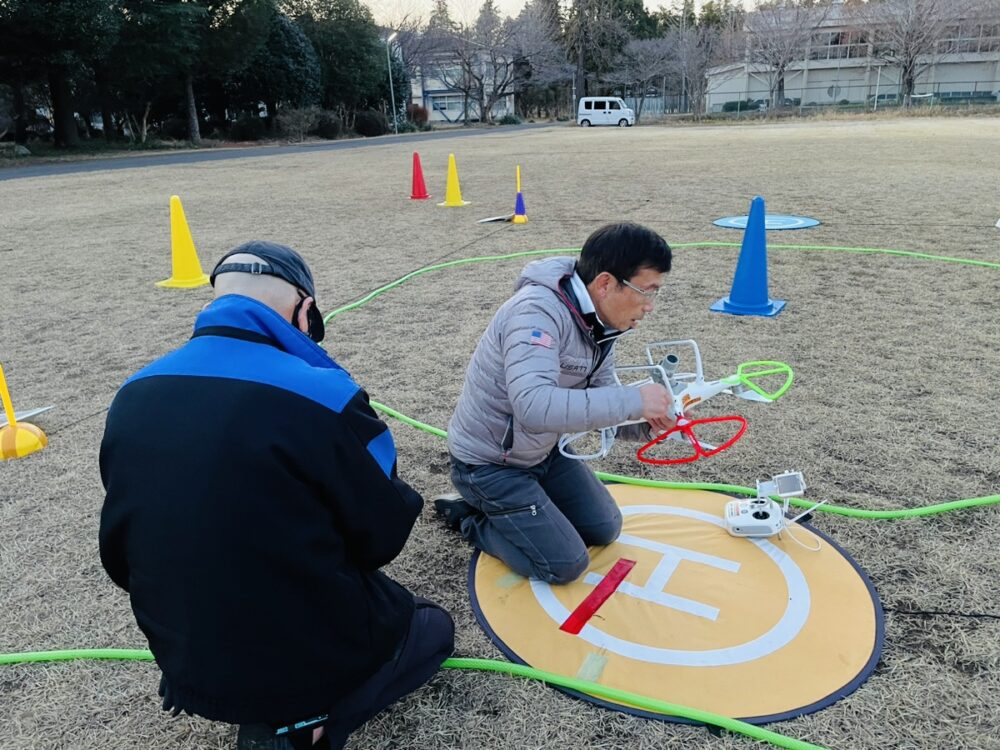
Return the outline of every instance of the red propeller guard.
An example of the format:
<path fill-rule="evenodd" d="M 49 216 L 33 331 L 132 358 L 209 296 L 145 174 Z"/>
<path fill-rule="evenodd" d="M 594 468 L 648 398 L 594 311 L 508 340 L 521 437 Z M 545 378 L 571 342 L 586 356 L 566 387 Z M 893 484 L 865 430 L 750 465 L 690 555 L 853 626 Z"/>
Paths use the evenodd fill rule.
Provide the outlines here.
<path fill-rule="evenodd" d="M 704 418 L 695 420 L 680 419 L 674 427 L 664 432 L 641 447 L 636 454 L 637 458 L 642 462 L 655 465 L 667 465 L 691 462 L 706 457 L 714 455 L 734 445 L 743 435 L 747 428 L 747 422 L 744 417 L 737 415 Z M 703 448 L 694 433 L 693 428 L 698 425 L 720 422 L 737 422 L 740 426 L 735 435 L 720 445 L 712 449 Z M 677 459 L 665 459 L 647 458 L 643 453 L 678 432 L 683 434 L 694 449 L 694 453 L 689 456 Z"/>

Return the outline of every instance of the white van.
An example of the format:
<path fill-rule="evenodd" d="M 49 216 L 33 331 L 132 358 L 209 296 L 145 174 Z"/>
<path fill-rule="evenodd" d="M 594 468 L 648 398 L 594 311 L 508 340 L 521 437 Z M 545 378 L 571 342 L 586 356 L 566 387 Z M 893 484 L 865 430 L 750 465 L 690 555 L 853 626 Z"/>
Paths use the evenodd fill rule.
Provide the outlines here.
<path fill-rule="evenodd" d="M 582 97 L 579 102 L 577 119 L 578 125 L 585 127 L 593 125 L 615 125 L 621 127 L 633 126 L 635 119 L 635 114 L 633 110 L 627 107 L 622 99 L 617 97 Z"/>

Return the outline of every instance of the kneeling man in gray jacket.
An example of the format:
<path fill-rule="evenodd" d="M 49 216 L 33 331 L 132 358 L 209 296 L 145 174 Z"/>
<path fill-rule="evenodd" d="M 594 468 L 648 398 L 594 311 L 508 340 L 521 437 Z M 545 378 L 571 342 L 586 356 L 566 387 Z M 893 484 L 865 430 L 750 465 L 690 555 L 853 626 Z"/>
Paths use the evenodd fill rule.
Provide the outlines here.
<path fill-rule="evenodd" d="M 504 561 L 516 573 L 554 583 L 567 583 L 581 576 L 589 563 L 587 546 L 612 543 L 620 533 L 623 518 L 611 495 L 584 461 L 565 458 L 556 447 L 560 435 L 608 427 L 630 420 L 646 420 L 619 431 L 619 437 L 645 438 L 673 426 L 671 393 L 662 384 L 647 384 L 638 388 L 619 386 L 614 378 L 614 342 L 651 312 L 671 261 L 671 249 L 659 234 L 631 222 L 602 226 L 587 239 L 578 258 L 555 257 L 528 263 L 517 282 L 514 295 L 498 310 L 474 351 L 448 432 L 452 479 L 461 499 L 442 497 L 434 502 L 438 513 L 476 547 Z"/>

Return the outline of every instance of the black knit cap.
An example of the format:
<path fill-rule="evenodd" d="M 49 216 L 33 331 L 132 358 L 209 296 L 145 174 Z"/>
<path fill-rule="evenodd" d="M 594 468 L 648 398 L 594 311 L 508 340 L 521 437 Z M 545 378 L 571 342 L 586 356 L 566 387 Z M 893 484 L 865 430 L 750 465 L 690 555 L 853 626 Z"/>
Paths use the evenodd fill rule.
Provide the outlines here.
<path fill-rule="evenodd" d="M 217 263 L 210 277 L 210 281 L 213 286 L 217 275 L 229 272 L 270 275 L 281 278 L 312 298 L 314 302 L 308 312 L 309 336 L 315 341 L 321 341 L 325 334 L 325 328 L 321 314 L 316 305 L 315 283 L 311 271 L 302 257 L 290 247 L 269 241 L 254 240 L 243 244 L 227 252 Z M 237 254 L 249 254 L 259 257 L 265 263 L 225 263 L 226 259 Z"/>

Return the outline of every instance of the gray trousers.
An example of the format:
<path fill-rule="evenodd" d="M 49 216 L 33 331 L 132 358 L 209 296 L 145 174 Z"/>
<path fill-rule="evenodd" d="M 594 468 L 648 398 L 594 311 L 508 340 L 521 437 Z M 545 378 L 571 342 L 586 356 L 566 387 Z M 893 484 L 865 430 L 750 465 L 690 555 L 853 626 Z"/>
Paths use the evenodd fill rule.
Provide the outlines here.
<path fill-rule="evenodd" d="M 470 465 L 451 457 L 451 478 L 461 497 L 477 511 L 461 521 L 461 534 L 475 547 L 498 558 L 519 574 L 553 583 L 567 583 L 581 576 L 589 564 L 587 546 L 609 544 L 619 536 L 623 517 L 609 492 L 584 462 L 567 458 L 554 449 L 541 463 L 527 469 L 492 464 Z"/>

